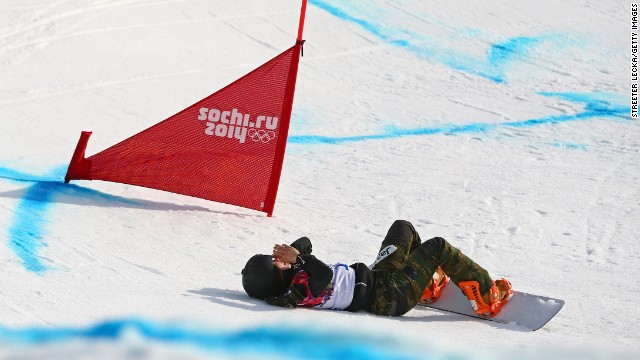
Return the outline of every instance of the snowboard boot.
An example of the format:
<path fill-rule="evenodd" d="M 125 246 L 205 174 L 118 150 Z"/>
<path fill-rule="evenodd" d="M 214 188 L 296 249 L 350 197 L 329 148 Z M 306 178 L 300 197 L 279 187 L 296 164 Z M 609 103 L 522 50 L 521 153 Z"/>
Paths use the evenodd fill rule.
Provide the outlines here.
<path fill-rule="evenodd" d="M 477 281 L 464 281 L 457 284 L 469 300 L 473 309 L 476 314 L 486 317 L 493 317 L 497 315 L 505 304 L 513 297 L 512 286 L 510 282 L 504 278 L 495 281 L 489 292 L 481 295 L 480 292 L 480 287 Z"/>
<path fill-rule="evenodd" d="M 440 267 L 438 267 L 427 287 L 425 289 L 418 303 L 424 304 L 428 304 L 436 302 L 439 298 L 444 288 L 449 282 L 449 278 L 443 271 Z"/>

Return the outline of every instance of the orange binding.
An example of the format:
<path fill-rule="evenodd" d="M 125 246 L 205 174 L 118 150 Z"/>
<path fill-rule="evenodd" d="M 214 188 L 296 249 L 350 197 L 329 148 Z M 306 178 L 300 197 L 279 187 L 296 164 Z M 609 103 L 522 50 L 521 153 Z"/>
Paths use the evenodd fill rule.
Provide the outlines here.
<path fill-rule="evenodd" d="M 441 295 L 442 291 L 449 281 L 449 277 L 444 273 L 439 266 L 434 274 L 432 279 L 428 285 L 425 289 L 419 301 L 420 303 L 427 304 L 432 303 L 437 301 Z"/>
<path fill-rule="evenodd" d="M 505 304 L 513 297 L 512 286 L 510 282 L 504 278 L 495 281 L 494 285 L 492 286 L 488 295 L 490 300 L 488 305 L 485 301 L 480 293 L 478 281 L 468 281 L 460 282 L 458 285 L 467 298 L 468 298 L 475 313 L 482 316 L 493 317 L 497 315 Z"/>

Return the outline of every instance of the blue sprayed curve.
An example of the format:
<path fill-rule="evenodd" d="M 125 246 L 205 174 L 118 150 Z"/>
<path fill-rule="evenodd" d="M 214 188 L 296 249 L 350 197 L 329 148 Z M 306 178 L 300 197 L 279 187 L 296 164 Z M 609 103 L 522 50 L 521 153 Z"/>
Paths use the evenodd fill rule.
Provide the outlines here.
<path fill-rule="evenodd" d="M 353 16 L 343 10 L 324 1 L 318 0 L 310 0 L 309 3 L 344 21 L 356 24 L 374 36 L 386 42 L 395 42 L 400 41 L 399 45 L 405 42 L 398 39 L 394 39 L 384 27 L 364 19 Z"/>
<path fill-rule="evenodd" d="M 491 44 L 484 59 L 444 46 L 441 40 L 403 29 L 395 29 L 381 24 L 373 20 L 364 19 L 365 14 L 360 13 L 356 16 L 343 9 L 350 3 L 340 2 L 340 7 L 331 4 L 323 0 L 310 0 L 309 2 L 317 7 L 342 20 L 356 25 L 386 44 L 402 48 L 422 58 L 431 60 L 450 68 L 470 74 L 483 77 L 498 83 L 506 83 L 506 71 L 513 62 L 517 60 L 527 58 L 533 48 L 543 41 L 556 41 L 556 37 L 550 35 L 535 37 L 520 36 L 510 38 Z M 463 33 L 472 38 L 477 38 L 480 31 L 473 29 L 460 29 L 457 34 Z M 356 13 L 356 9 L 351 12 Z"/>
<path fill-rule="evenodd" d="M 41 261 L 37 254 L 39 249 L 46 246 L 44 239 L 47 211 L 51 201 L 52 194 L 48 187 L 45 183 L 40 182 L 28 188 L 25 194 L 25 198 L 21 199 L 15 210 L 14 218 L 8 230 L 10 247 L 22 261 L 26 270 L 40 274 L 44 273 L 48 268 Z"/>
<path fill-rule="evenodd" d="M 488 79 L 498 83 L 506 83 L 506 72 L 514 61 L 525 58 L 537 44 L 551 37 L 514 37 L 501 42 L 493 43 L 489 48 L 485 59 L 479 59 L 452 49 L 440 47 L 436 45 L 426 45 L 422 43 L 415 44 L 409 41 L 405 41 L 403 47 L 415 54 L 419 56 L 439 63 L 452 69 Z M 401 42 L 394 42 L 393 45 L 399 45 Z"/>
<path fill-rule="evenodd" d="M 33 175 L 3 167 L 0 167 L 0 179 L 11 180 L 11 181 L 22 182 L 50 181 L 52 181 L 53 177 L 45 175 L 46 176 L 41 176 Z M 54 170 L 54 175 L 55 177 L 59 170 Z"/>
<path fill-rule="evenodd" d="M 617 116 L 630 113 L 630 107 L 621 105 L 625 101 L 624 97 L 618 94 L 605 92 L 587 93 L 565 92 L 539 92 L 538 94 L 548 97 L 553 97 L 579 104 L 584 104 L 585 108 L 585 111 L 590 112 L 606 114 L 613 113 Z"/>
<path fill-rule="evenodd" d="M 488 78 L 499 83 L 505 83 L 506 71 L 513 61 L 524 57 L 539 43 L 544 39 L 541 37 L 516 37 L 508 39 L 504 42 L 492 44 L 488 54 L 486 70 L 478 72 L 478 75 Z"/>
<path fill-rule="evenodd" d="M 47 246 L 44 240 L 45 228 L 47 223 L 46 216 L 54 193 L 50 190 L 56 179 L 60 179 L 61 169 L 56 169 L 45 176 L 36 176 L 5 168 L 0 168 L 0 178 L 20 182 L 34 182 L 35 184 L 29 187 L 15 209 L 13 220 L 8 228 L 9 246 L 22 261 L 25 269 L 38 274 L 42 274 L 49 269 L 41 260 L 37 254 L 40 249 Z"/>
<path fill-rule="evenodd" d="M 372 140 L 378 140 L 398 138 L 412 136 L 420 136 L 442 134 L 458 135 L 459 134 L 482 133 L 502 128 L 526 128 L 544 125 L 587 120 L 595 118 L 603 118 L 622 117 L 629 113 L 630 107 L 614 104 L 619 98 L 617 94 L 601 93 L 560 93 L 542 92 L 541 95 L 549 97 L 557 97 L 572 102 L 584 104 L 584 111 L 571 115 L 555 115 L 546 117 L 513 122 L 497 123 L 476 123 L 461 125 L 451 125 L 436 127 L 426 127 L 411 129 L 405 129 L 393 126 L 387 127 L 383 133 L 377 134 L 340 137 L 335 137 L 312 135 L 294 135 L 289 137 L 289 142 L 295 144 L 339 144 Z"/>
<path fill-rule="evenodd" d="M 114 342 L 124 340 L 133 332 L 140 337 L 153 343 L 183 347 L 187 346 L 209 352 L 221 352 L 232 355 L 268 357 L 324 359 L 429 359 L 442 358 L 442 354 L 431 352 L 418 353 L 404 342 L 389 336 L 371 336 L 333 329 L 329 330 L 312 330 L 306 327 L 261 327 L 232 331 L 213 331 L 175 324 L 160 324 L 147 320 L 134 318 L 101 322 L 87 327 L 33 327 L 21 329 L 11 329 L 0 326 L 0 343 L 33 346 L 53 344 L 61 345 L 76 343 L 80 341 L 94 341 L 109 340 Z M 456 357 L 462 359 L 466 357 Z"/>
<path fill-rule="evenodd" d="M 552 144 L 551 145 L 558 148 L 574 150 L 580 150 L 584 151 L 587 150 L 587 146 L 583 144 L 569 143 L 561 142 L 557 142 Z"/>
<path fill-rule="evenodd" d="M 66 166 L 55 169 L 48 174 L 40 176 L 29 174 L 6 168 L 0 166 L 0 179 L 22 183 L 32 183 L 25 191 L 15 209 L 13 218 L 8 228 L 9 247 L 18 257 L 27 271 L 42 275 L 51 268 L 44 264 L 41 258 L 38 254 L 41 249 L 47 246 L 45 239 L 47 233 L 46 228 L 48 224 L 47 217 L 51 206 L 57 196 L 83 196 L 88 199 L 95 199 L 135 206 L 136 202 L 130 200 L 108 195 L 97 191 L 63 183 Z"/>

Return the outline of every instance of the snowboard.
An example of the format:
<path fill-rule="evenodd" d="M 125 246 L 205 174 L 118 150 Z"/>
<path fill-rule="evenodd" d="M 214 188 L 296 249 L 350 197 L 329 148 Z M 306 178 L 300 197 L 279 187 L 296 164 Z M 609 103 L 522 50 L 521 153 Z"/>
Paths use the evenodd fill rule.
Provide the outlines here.
<path fill-rule="evenodd" d="M 491 321 L 507 324 L 513 324 L 518 325 L 532 331 L 538 330 L 551 320 L 561 309 L 565 303 L 563 300 L 525 293 L 517 291 L 513 291 L 513 297 L 502 309 L 495 317 L 483 317 L 474 313 L 469 300 L 456 285 L 451 282 L 442 290 L 441 296 L 437 302 L 429 304 L 418 303 L 422 306 Z"/>

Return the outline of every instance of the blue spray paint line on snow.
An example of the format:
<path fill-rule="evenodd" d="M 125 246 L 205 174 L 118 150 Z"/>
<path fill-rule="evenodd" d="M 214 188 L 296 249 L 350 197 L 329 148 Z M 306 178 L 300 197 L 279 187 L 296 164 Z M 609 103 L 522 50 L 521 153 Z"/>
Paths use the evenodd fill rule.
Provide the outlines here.
<path fill-rule="evenodd" d="M 47 185 L 43 182 L 39 182 L 29 188 L 25 194 L 25 199 L 21 199 L 15 210 L 14 219 L 8 230 L 10 247 L 22 261 L 26 270 L 40 274 L 44 273 L 49 268 L 43 264 L 37 254 L 39 249 L 47 245 L 43 240 L 45 231 L 46 217 L 52 194 Z"/>
<path fill-rule="evenodd" d="M 365 14 L 358 12 L 358 16 L 353 15 L 344 9 L 349 3 L 340 2 L 341 8 L 322 0 L 310 0 L 310 3 L 344 21 L 357 25 L 373 36 L 390 45 L 400 47 L 420 57 L 434 61 L 450 68 L 470 74 L 486 78 L 498 83 L 506 83 L 506 71 L 514 61 L 528 58 L 532 49 L 542 41 L 553 40 L 552 36 L 529 37 L 521 36 L 510 38 L 503 41 L 494 43 L 488 48 L 486 58 L 482 59 L 470 54 L 461 52 L 444 45 L 441 39 L 437 39 L 421 34 L 402 29 L 395 29 L 381 24 L 373 20 L 364 19 Z M 473 38 L 477 39 L 479 31 L 473 30 L 456 31 L 456 34 L 464 33 Z"/>
<path fill-rule="evenodd" d="M 0 344 L 37 346 L 42 345 L 64 345 L 83 341 L 87 342 L 108 340 L 114 343 L 125 340 L 135 334 L 137 339 L 146 340 L 149 345 L 157 344 L 161 345 L 186 346 L 208 352 L 247 356 L 251 355 L 261 357 L 329 359 L 434 359 L 443 357 L 433 351 L 421 353 L 413 349 L 404 342 L 389 336 L 371 336 L 333 329 L 327 330 L 313 330 L 307 327 L 261 327 L 226 332 L 206 330 L 177 324 L 160 324 L 142 319 L 121 319 L 103 322 L 87 327 L 34 327 L 22 329 L 11 329 L 0 326 Z M 460 360 L 466 358 L 457 356 Z"/>
<path fill-rule="evenodd" d="M 627 115 L 625 114 L 619 114 L 623 112 L 629 113 L 630 107 L 621 104 L 625 103 L 624 97 L 618 94 L 605 92 L 588 93 L 566 92 L 538 92 L 541 96 L 558 98 L 560 99 L 571 102 L 585 105 L 585 111 L 589 112 L 607 114 L 607 113 L 616 112 L 616 116 Z"/>
<path fill-rule="evenodd" d="M 92 201 L 103 204 L 111 203 L 113 206 L 126 205 L 134 207 L 141 204 L 137 201 L 104 193 L 99 191 L 71 184 L 65 184 L 63 181 L 67 167 L 65 166 L 52 171 L 49 175 L 39 176 L 28 174 L 3 167 L 0 167 L 0 178 L 9 181 L 41 184 L 49 192 L 62 196 L 66 196 L 84 199 L 86 203 Z M 43 197 L 36 192 L 31 197 L 29 191 L 21 198 L 37 201 L 42 201 Z"/>
<path fill-rule="evenodd" d="M 311 135 L 297 135 L 289 136 L 289 143 L 300 144 L 339 144 L 371 140 L 378 140 L 398 138 L 410 136 L 420 136 L 442 134 L 455 135 L 459 134 L 482 133 L 502 128 L 527 128 L 537 126 L 587 120 L 597 118 L 612 118 L 623 117 L 631 111 L 628 106 L 620 105 L 613 102 L 619 97 L 615 94 L 603 93 L 541 93 L 541 95 L 560 98 L 568 101 L 585 104 L 583 111 L 575 114 L 567 115 L 557 115 L 520 121 L 500 123 L 475 123 L 463 125 L 449 125 L 437 127 L 425 127 L 413 129 L 405 129 L 393 126 L 387 127 L 383 133 L 378 134 L 338 137 Z"/>
<path fill-rule="evenodd" d="M 414 44 L 407 41 L 404 47 L 408 50 L 419 56 L 439 63 L 452 69 L 478 76 L 491 80 L 497 83 L 506 83 L 506 76 L 507 71 L 513 62 L 527 58 L 528 55 L 535 46 L 548 37 L 514 37 L 501 42 L 494 43 L 489 47 L 487 55 L 485 59 L 476 58 L 475 56 L 462 53 L 453 49 L 439 47 L 431 45 L 426 47 L 424 44 Z"/>
<path fill-rule="evenodd" d="M 490 49 L 487 60 L 487 66 L 486 70 L 480 72 L 478 75 L 486 77 L 499 83 L 505 83 L 506 71 L 509 66 L 514 60 L 521 59 L 527 56 L 532 48 L 544 39 L 541 37 L 514 37 L 500 43 L 493 44 Z"/>
<path fill-rule="evenodd" d="M 371 34 L 384 41 L 389 43 L 400 42 L 397 44 L 405 44 L 405 41 L 393 38 L 390 31 L 383 26 L 374 23 L 358 17 L 353 16 L 345 11 L 322 0 L 309 0 L 309 3 L 316 6 L 321 9 L 342 20 L 353 23 L 358 25 Z"/>
<path fill-rule="evenodd" d="M 562 142 L 558 142 L 551 144 L 551 145 L 558 148 L 574 150 L 583 150 L 583 151 L 587 150 L 587 146 L 583 144 L 568 143 Z"/>
<path fill-rule="evenodd" d="M 60 169 L 56 169 L 46 176 L 36 176 L 0 167 L 0 178 L 21 182 L 35 182 L 35 184 L 29 187 L 16 207 L 13 220 L 8 228 L 9 246 L 22 261 L 26 270 L 40 274 L 44 273 L 48 268 L 37 255 L 38 250 L 47 245 L 43 240 L 47 223 L 46 216 L 53 194 L 51 190 L 52 184 L 55 184 L 55 180 L 60 178 Z"/>
<path fill-rule="evenodd" d="M 136 202 L 73 185 L 62 183 L 67 168 L 65 166 L 56 169 L 46 175 L 41 176 L 33 175 L 6 168 L 0 166 L 0 178 L 8 181 L 34 183 L 26 189 L 14 211 L 14 216 L 8 228 L 9 247 L 21 260 L 26 270 L 41 275 L 51 269 L 42 262 L 38 254 L 39 250 L 47 246 L 44 239 L 47 233 L 46 228 L 48 223 L 47 218 L 51 206 L 57 196 L 81 197 L 90 200 L 97 200 L 135 205 Z"/>
<path fill-rule="evenodd" d="M 0 179 L 3 179 L 20 182 L 25 182 L 48 181 L 53 181 L 52 177 L 46 176 L 38 176 L 29 174 L 15 170 L 10 169 L 8 168 L 0 167 Z"/>

